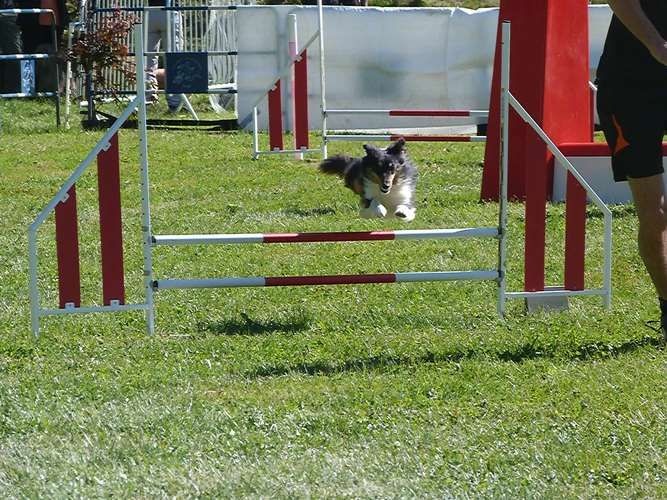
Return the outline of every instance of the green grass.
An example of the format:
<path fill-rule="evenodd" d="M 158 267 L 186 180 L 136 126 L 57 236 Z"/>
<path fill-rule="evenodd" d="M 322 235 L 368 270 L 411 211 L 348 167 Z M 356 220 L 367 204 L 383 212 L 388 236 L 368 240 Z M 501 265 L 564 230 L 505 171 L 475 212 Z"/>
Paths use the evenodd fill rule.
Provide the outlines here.
<path fill-rule="evenodd" d="M 595 298 L 573 300 L 568 313 L 526 315 L 519 303 L 511 303 L 505 321 L 496 316 L 493 284 L 457 283 L 160 292 L 157 296 L 157 336 L 147 337 L 142 315 L 134 313 L 44 319 L 40 341 L 30 338 L 27 274 L 27 226 L 102 133 L 55 130 L 50 103 L 0 102 L 0 197 L 4 211 L 0 235 L 0 491 L 2 497 L 439 497 L 657 498 L 667 496 L 667 396 L 664 346 L 643 321 L 657 317 L 656 297 L 636 252 L 634 211 L 628 207 L 614 207 L 613 308 L 607 312 Z M 404 227 L 399 221 L 359 221 L 353 196 L 337 180 L 316 174 L 315 162 L 273 157 L 250 161 L 251 136 L 243 132 L 151 131 L 149 135 L 154 233 L 364 230 Z M 449 241 L 156 249 L 155 266 L 158 277 L 343 273 L 492 268 L 496 262 L 493 242 Z M 494 225 L 498 206 L 478 202 L 483 150 L 479 145 L 410 144 L 410 152 L 421 171 L 418 215 L 411 228 Z M 129 301 L 142 301 L 139 197 L 136 131 L 121 131 L 126 282 Z M 84 302 L 100 302 L 96 180 L 93 170 L 78 184 Z M 548 281 L 555 284 L 562 280 L 563 206 L 549 207 Z M 56 306 L 57 292 L 51 222 L 40 233 L 42 298 L 47 306 Z M 522 288 L 523 207 L 513 203 L 510 210 L 510 289 Z M 587 285 L 601 285 L 601 216 L 591 209 L 588 220 Z M 357 152 L 360 144 L 334 144 L 333 151 Z"/>

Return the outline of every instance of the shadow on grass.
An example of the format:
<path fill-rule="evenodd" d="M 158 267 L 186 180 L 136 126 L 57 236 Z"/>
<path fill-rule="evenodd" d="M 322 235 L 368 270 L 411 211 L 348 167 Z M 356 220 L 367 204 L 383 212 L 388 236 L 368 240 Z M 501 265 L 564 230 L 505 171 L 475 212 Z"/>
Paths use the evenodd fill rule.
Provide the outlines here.
<path fill-rule="evenodd" d="M 612 219 L 621 219 L 627 217 L 636 217 L 636 212 L 635 208 L 633 204 L 626 204 L 622 205 L 610 205 L 609 207 L 612 213 Z M 600 209 L 592 205 L 587 211 L 586 218 L 590 220 L 593 219 L 603 219 L 604 215 Z"/>
<path fill-rule="evenodd" d="M 305 330 L 309 327 L 310 319 L 305 313 L 301 312 L 289 318 L 282 320 L 271 319 L 267 320 L 255 320 L 244 313 L 240 313 L 240 319 L 231 319 L 219 322 L 207 323 L 200 322 L 197 326 L 198 330 L 202 332 L 210 332 L 215 334 L 233 336 L 237 335 L 242 336 L 250 336 L 261 335 L 278 332 L 294 333 Z"/>
<path fill-rule="evenodd" d="M 496 351 L 488 350 L 479 350 L 472 348 L 455 350 L 450 352 L 436 352 L 428 351 L 417 356 L 380 355 L 348 360 L 340 363 L 325 360 L 284 366 L 266 366 L 245 372 L 244 375 L 253 378 L 273 377 L 293 374 L 318 375 L 332 375 L 346 372 L 365 371 L 382 371 L 402 366 L 409 366 L 438 363 L 454 363 L 472 359 L 518 363 L 538 359 L 560 359 L 570 361 L 586 361 L 596 359 L 611 358 L 630 353 L 638 349 L 648 346 L 664 349 L 664 343 L 662 339 L 647 335 L 618 344 L 589 343 L 574 347 L 565 352 L 548 350 L 531 342 L 516 346 L 510 349 Z"/>
<path fill-rule="evenodd" d="M 293 207 L 289 207 L 283 210 L 284 215 L 302 217 L 311 217 L 316 216 L 331 215 L 336 213 L 335 209 L 330 207 L 326 207 L 305 208 Z"/>

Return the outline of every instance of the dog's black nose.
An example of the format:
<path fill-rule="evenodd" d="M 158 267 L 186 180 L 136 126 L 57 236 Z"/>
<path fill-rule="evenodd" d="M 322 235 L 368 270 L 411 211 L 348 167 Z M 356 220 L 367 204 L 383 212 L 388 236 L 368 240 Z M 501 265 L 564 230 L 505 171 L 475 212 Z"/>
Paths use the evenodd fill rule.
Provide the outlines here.
<path fill-rule="evenodd" d="M 390 185 L 383 185 L 381 186 L 381 190 L 384 194 L 385 193 L 389 192 L 390 188 Z"/>

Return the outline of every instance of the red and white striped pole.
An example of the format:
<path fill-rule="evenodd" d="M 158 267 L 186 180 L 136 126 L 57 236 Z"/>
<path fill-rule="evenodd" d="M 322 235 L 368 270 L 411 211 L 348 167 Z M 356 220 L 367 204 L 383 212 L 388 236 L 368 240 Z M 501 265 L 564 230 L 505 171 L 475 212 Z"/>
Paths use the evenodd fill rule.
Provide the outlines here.
<path fill-rule="evenodd" d="M 438 109 L 331 109 L 326 111 L 329 114 L 377 114 L 391 116 L 416 117 L 459 117 L 482 118 L 488 118 L 489 114 L 487 110 L 460 110 Z"/>
<path fill-rule="evenodd" d="M 177 235 L 153 235 L 153 245 L 251 244 L 304 243 L 373 241 L 408 240 L 467 238 L 496 238 L 500 237 L 498 227 L 490 227 L 486 228 L 469 228 L 435 229 L 355 232 L 321 232 L 299 233 L 264 233 Z"/>
<path fill-rule="evenodd" d="M 460 117 L 483 118 L 488 118 L 488 111 L 484 110 L 452 110 L 422 109 L 424 110 L 416 109 L 397 109 L 388 111 L 389 116 L 420 117 Z"/>
<path fill-rule="evenodd" d="M 327 141 L 395 141 L 401 138 L 408 142 L 486 142 L 486 136 L 447 135 L 420 135 L 398 134 L 332 134 L 327 136 Z"/>
<path fill-rule="evenodd" d="M 221 288 L 250 287 L 293 286 L 344 285 L 382 283 L 388 284 L 395 283 L 420 282 L 451 281 L 463 280 L 472 281 L 493 281 L 499 278 L 498 270 L 477 270 L 475 271 L 446 271 L 424 272 L 405 272 L 376 274 L 289 276 L 267 277 L 240 277 L 197 279 L 175 279 L 155 280 L 154 285 L 156 290 L 171 289 Z"/>

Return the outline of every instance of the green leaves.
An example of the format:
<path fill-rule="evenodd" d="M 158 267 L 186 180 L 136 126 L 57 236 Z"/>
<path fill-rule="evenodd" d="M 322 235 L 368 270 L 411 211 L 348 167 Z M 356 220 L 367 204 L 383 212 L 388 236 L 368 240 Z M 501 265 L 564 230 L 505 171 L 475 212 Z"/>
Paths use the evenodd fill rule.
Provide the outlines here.
<path fill-rule="evenodd" d="M 136 21 L 134 16 L 119 11 L 104 17 L 100 25 L 95 31 L 80 32 L 70 51 L 67 55 L 67 59 L 81 65 L 86 73 L 91 72 L 93 81 L 97 89 L 113 93 L 117 89 L 117 84 L 107 81 L 105 73 L 110 68 L 120 72 L 126 81 L 133 82 L 136 78 L 134 65 L 128 59 L 129 50 L 128 46 L 133 25 Z"/>

